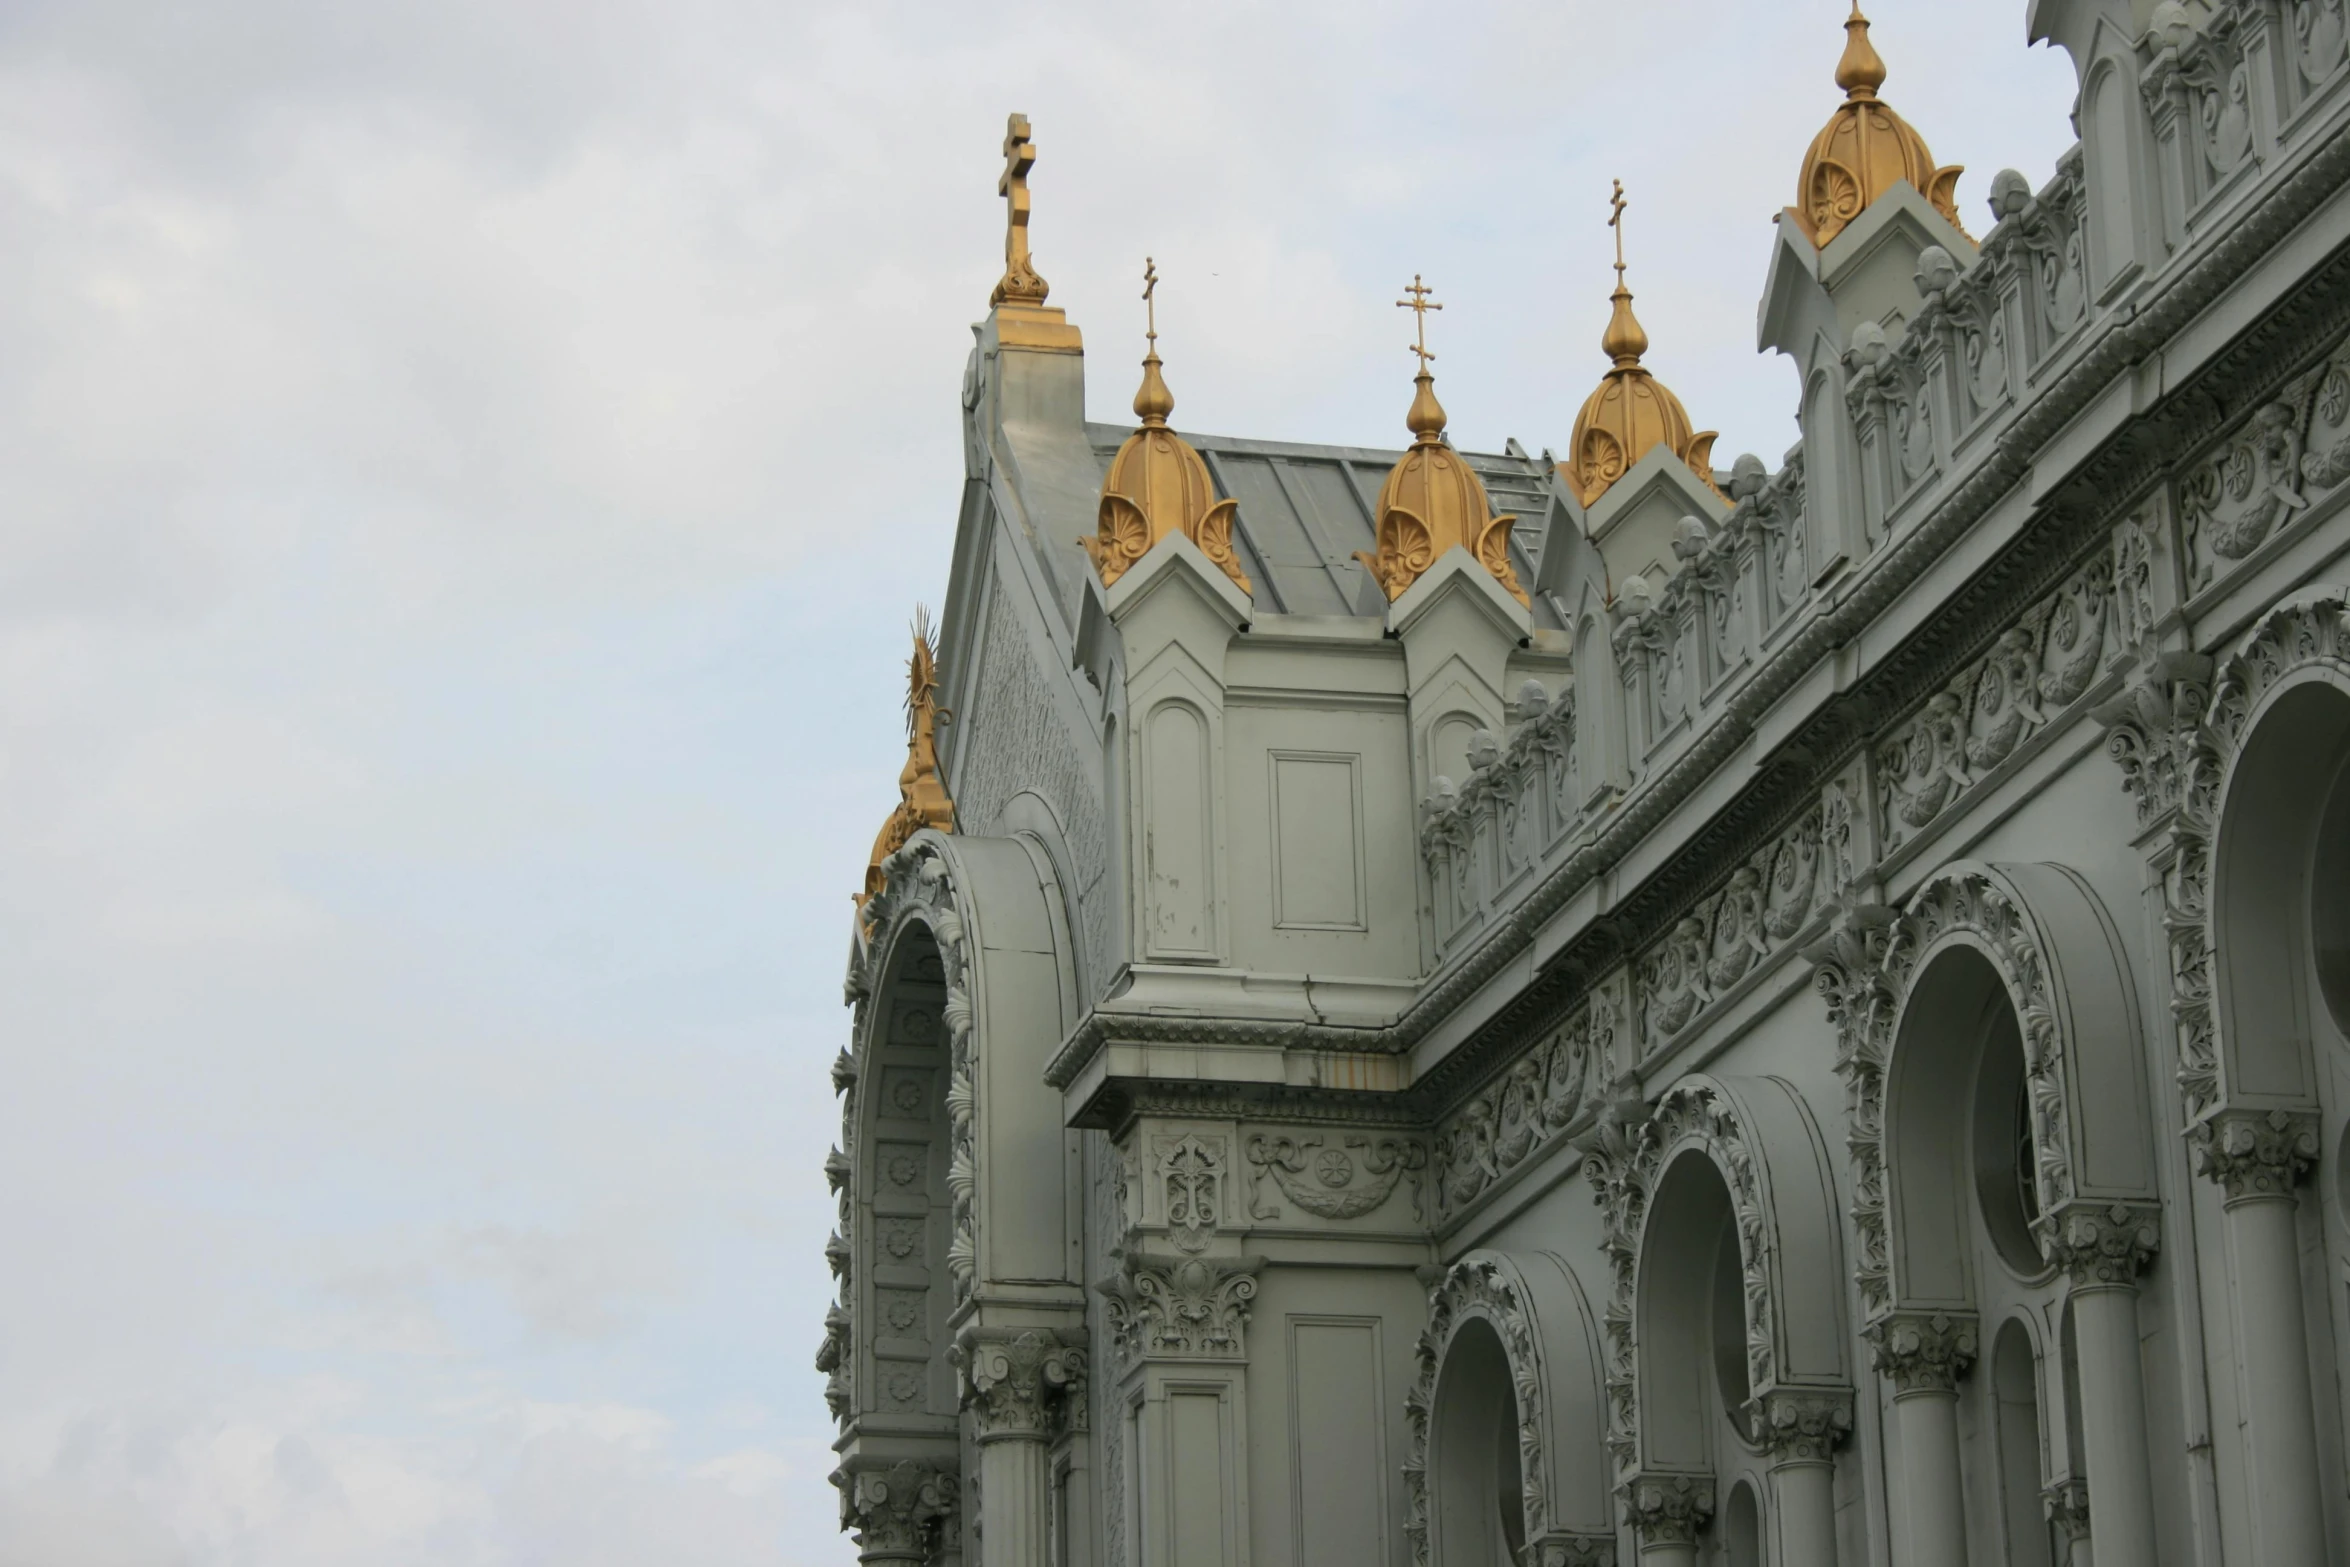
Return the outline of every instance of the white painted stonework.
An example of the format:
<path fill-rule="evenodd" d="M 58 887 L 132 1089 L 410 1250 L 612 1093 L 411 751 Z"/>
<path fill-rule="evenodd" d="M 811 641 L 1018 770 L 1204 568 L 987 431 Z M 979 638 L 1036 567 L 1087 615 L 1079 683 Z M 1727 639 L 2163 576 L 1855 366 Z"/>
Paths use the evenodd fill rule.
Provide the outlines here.
<path fill-rule="evenodd" d="M 1587 517 L 1544 461 L 1467 456 L 1520 522 L 1514 557 L 1531 609 L 1457 549 L 1389 605 L 1352 561 L 1387 454 L 1203 440 L 1254 593 L 1172 534 L 1104 591 L 1079 547 L 1121 430 L 1083 423 L 1082 355 L 979 342 L 965 393 L 969 476 L 940 651 L 943 764 L 959 831 L 921 833 L 892 859 L 849 964 L 836 1310 L 819 1360 L 840 1425 L 842 1515 L 868 1562 L 1003 1567 L 1816 1567 L 2322 1567 L 2350 1549 L 2350 61 L 2339 3 L 2037 0 L 2032 25 L 2075 59 L 2085 141 L 2040 188 L 2003 174 L 1978 247 L 1904 186 L 1819 250 L 1789 231 L 1767 277 L 1761 337 L 1804 369 L 1803 445 L 1723 472 L 1727 509 L 1680 468 L 1637 469 Z"/>

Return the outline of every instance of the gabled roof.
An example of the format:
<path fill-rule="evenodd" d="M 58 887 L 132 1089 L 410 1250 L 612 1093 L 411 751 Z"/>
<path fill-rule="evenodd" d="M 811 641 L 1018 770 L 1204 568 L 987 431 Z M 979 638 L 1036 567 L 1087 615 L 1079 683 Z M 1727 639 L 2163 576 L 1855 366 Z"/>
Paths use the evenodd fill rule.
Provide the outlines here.
<path fill-rule="evenodd" d="M 1388 603 L 1354 552 L 1374 549 L 1374 504 L 1388 472 L 1403 454 L 1401 448 L 1388 450 L 1295 444 L 1204 435 L 1185 430 L 1184 437 L 1204 458 L 1221 498 L 1237 500 L 1236 546 L 1261 608 L 1281 614 L 1384 617 Z M 1522 583 L 1536 582 L 1551 491 L 1551 463 L 1516 450 L 1503 454 L 1460 454 L 1483 482 L 1496 512 L 1517 515 L 1510 552 Z M 1131 431 L 1128 426 L 1088 423 L 1085 432 L 1104 471 Z M 1535 626 L 1563 630 L 1562 618 L 1539 593 L 1532 604 Z"/>

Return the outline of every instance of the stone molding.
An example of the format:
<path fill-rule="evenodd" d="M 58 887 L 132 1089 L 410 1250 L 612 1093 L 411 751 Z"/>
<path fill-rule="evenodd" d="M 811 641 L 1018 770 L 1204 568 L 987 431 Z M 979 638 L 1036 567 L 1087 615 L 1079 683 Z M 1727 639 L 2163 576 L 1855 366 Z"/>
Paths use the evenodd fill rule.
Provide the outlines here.
<path fill-rule="evenodd" d="M 1875 1319 L 1896 1308 L 1887 1196 L 1886 1077 L 1904 1004 L 1928 954 L 1946 937 L 1963 932 L 1991 962 L 2017 1012 L 2027 1066 L 2035 1165 L 2033 1174 L 2042 1214 L 2051 1214 L 2072 1199 L 2074 1187 L 2063 1057 L 2070 1044 L 2060 1028 L 2047 941 L 2014 885 L 1994 867 L 1962 861 L 1933 873 L 1898 911 L 1871 904 L 1848 909 L 1828 935 L 1805 952 L 1839 1038 L 1836 1071 L 1847 1086 L 1847 1143 L 1853 1157 L 1852 1218 L 1864 1318 Z"/>
<path fill-rule="evenodd" d="M 1123 1368 L 1152 1359 L 1199 1360 L 1246 1360 L 1245 1332 L 1264 1257 L 1155 1256 L 1135 1247 L 1121 1256 L 1119 1272 L 1096 1287 L 1104 1297 L 1118 1361 Z"/>
<path fill-rule="evenodd" d="M 1775 1467 L 1792 1464 L 1833 1462 L 1834 1449 L 1848 1437 L 1854 1425 L 1854 1397 L 1850 1391 L 1779 1388 L 1754 1400 L 1756 1439 Z"/>
<path fill-rule="evenodd" d="M 1694 1546 L 1715 1512 L 1715 1479 L 1710 1473 L 1639 1471 L 1627 1477 L 1621 1489 L 1627 1515 L 1643 1550 L 1658 1546 Z"/>
<path fill-rule="evenodd" d="M 1086 1390 L 1087 1356 L 1079 1336 L 1040 1329 L 991 1331 L 966 1327 L 954 1349 L 963 1407 L 971 1422 L 974 1440 L 982 1445 L 999 1440 L 1047 1440 L 1059 1426 L 1084 1423 L 1083 1404 Z"/>
<path fill-rule="evenodd" d="M 1904 1311 L 1893 1311 L 1871 1323 L 1863 1332 L 1872 1349 L 1872 1367 L 1894 1384 L 1897 1397 L 1921 1393 L 1953 1395 L 1977 1358 L 1979 1337 L 1977 1319 L 1971 1311 Z"/>
<path fill-rule="evenodd" d="M 2228 1206 L 2263 1199 L 2291 1200 L 2298 1185 L 2308 1177 L 2319 1159 L 2319 1117 L 2315 1111 L 2222 1110 L 2191 1127 L 2189 1139 L 2198 1172 L 2223 1186 Z"/>

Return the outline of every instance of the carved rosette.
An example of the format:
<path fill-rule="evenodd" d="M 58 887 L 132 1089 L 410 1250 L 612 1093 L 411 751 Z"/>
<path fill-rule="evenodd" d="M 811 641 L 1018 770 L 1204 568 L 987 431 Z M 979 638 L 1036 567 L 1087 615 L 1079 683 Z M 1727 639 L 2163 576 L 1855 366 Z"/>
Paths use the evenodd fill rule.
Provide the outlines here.
<path fill-rule="evenodd" d="M 2044 939 L 2004 880 L 1986 868 L 1961 863 L 1937 872 L 1914 893 L 1899 913 L 1867 905 L 1847 913 L 1827 937 L 1805 950 L 1839 1036 L 1838 1071 L 1848 1090 L 1848 1144 L 1853 1156 L 1856 1273 L 1867 1318 L 1876 1318 L 1894 1307 L 1885 1190 L 1885 1075 L 1901 1008 L 1928 955 L 1946 936 L 1964 932 L 1998 972 L 2018 1015 L 2027 1070 L 2036 1184 L 2042 1212 L 2053 1212 L 2072 1198 L 2073 1184 L 2061 1035 Z"/>
<path fill-rule="evenodd" d="M 2075 1203 L 2051 1212 L 2041 1223 L 2043 1249 L 2052 1261 L 2065 1268 L 2076 1290 L 2100 1287 L 2133 1287 L 2152 1262 L 2160 1244 L 2160 1213 L 2154 1205 Z"/>
<path fill-rule="evenodd" d="M 1729 1189 L 1741 1260 L 1750 1387 L 1764 1393 L 1775 1388 L 1777 1367 L 1771 1320 L 1773 1297 L 1770 1228 L 1766 1221 L 1756 1152 L 1733 1104 L 1709 1081 L 1688 1078 L 1667 1091 L 1646 1120 L 1629 1124 L 1611 1111 L 1588 1135 L 1584 1168 L 1603 1218 L 1603 1246 L 1614 1272 L 1614 1290 L 1605 1312 L 1608 1443 L 1621 1476 L 1637 1470 L 1639 1449 L 1634 1328 L 1639 1245 L 1648 1206 L 1668 1158 L 1684 1147 L 1699 1147 L 1716 1163 Z"/>
<path fill-rule="evenodd" d="M 2223 1186 L 2228 1205 L 2264 1199 L 2292 1200 L 2295 1189 L 2312 1171 L 2319 1156 L 2319 1124 L 2315 1112 L 2226 1110 L 2194 1126 L 2189 1137 L 2197 1171 Z"/>
<path fill-rule="evenodd" d="M 1972 1312 L 1897 1311 L 1878 1319 L 1865 1330 L 1875 1370 L 1894 1383 L 1897 1397 L 1921 1393 L 1953 1394 L 1978 1356 L 1978 1326 Z"/>
<path fill-rule="evenodd" d="M 1710 1474 L 1643 1472 L 1630 1476 L 1622 1488 L 1626 1510 L 1644 1552 L 1656 1546 L 1693 1546 L 1715 1511 L 1715 1481 Z"/>
<path fill-rule="evenodd" d="M 1756 1438 L 1775 1465 L 1832 1462 L 1834 1450 L 1851 1432 L 1854 1421 L 1854 1397 L 1849 1390 L 1829 1389 L 1780 1388 L 1754 1400 Z"/>
<path fill-rule="evenodd" d="M 1115 1276 L 1099 1285 L 1120 1362 L 1128 1364 L 1147 1359 L 1245 1359 L 1245 1329 L 1264 1259 L 1260 1257 L 1153 1256 L 1129 1250 Z"/>
<path fill-rule="evenodd" d="M 959 1477 L 945 1466 L 908 1460 L 889 1467 L 834 1474 L 833 1482 L 842 1489 L 842 1528 L 856 1531 L 860 1563 L 921 1563 L 930 1559 L 931 1549 L 959 1513 Z"/>
<path fill-rule="evenodd" d="M 1037 1329 L 1008 1333 L 966 1330 L 955 1350 L 964 1408 L 969 1415 L 974 1439 L 981 1444 L 1002 1440 L 1044 1440 L 1075 1410 L 1080 1425 L 1087 1366 L 1085 1350 L 1055 1332 Z"/>

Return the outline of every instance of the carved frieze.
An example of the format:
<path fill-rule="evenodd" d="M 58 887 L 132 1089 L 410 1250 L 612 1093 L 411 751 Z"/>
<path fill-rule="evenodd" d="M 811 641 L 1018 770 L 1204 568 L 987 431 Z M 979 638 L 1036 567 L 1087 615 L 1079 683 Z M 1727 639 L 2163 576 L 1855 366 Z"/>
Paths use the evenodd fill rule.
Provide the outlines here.
<path fill-rule="evenodd" d="M 2350 343 L 2339 344 L 2319 367 L 2293 380 L 2183 470 L 2175 483 L 2189 592 L 2200 592 L 2222 578 L 2324 495 L 2350 479 Z"/>
<path fill-rule="evenodd" d="M 1615 987 L 1602 985 L 1588 996 L 1569 1019 L 1513 1064 L 1503 1079 L 1469 1098 L 1440 1124 L 1432 1151 L 1438 1216 L 1450 1217 L 1532 1153 L 1586 1123 L 1612 1073 L 1621 1011 Z"/>
<path fill-rule="evenodd" d="M 1656 1051 L 1692 1025 L 1717 998 L 1801 933 L 1834 895 L 1834 885 L 1823 876 L 1821 812 L 1807 811 L 1775 840 L 1732 871 L 1726 885 L 1703 901 L 1634 962 L 1634 1001 L 1644 1053 Z"/>
<path fill-rule="evenodd" d="M 1282 1199 L 1315 1217 L 1338 1222 L 1359 1218 L 1379 1210 L 1408 1175 L 1416 1192 L 1428 1163 L 1428 1146 L 1414 1138 L 1355 1134 L 1338 1136 L 1312 1133 L 1299 1136 L 1253 1135 L 1247 1144 L 1247 1159 L 1256 1172 L 1256 1191 L 1250 1206 L 1251 1219 L 1278 1220 L 1283 1216 Z"/>

